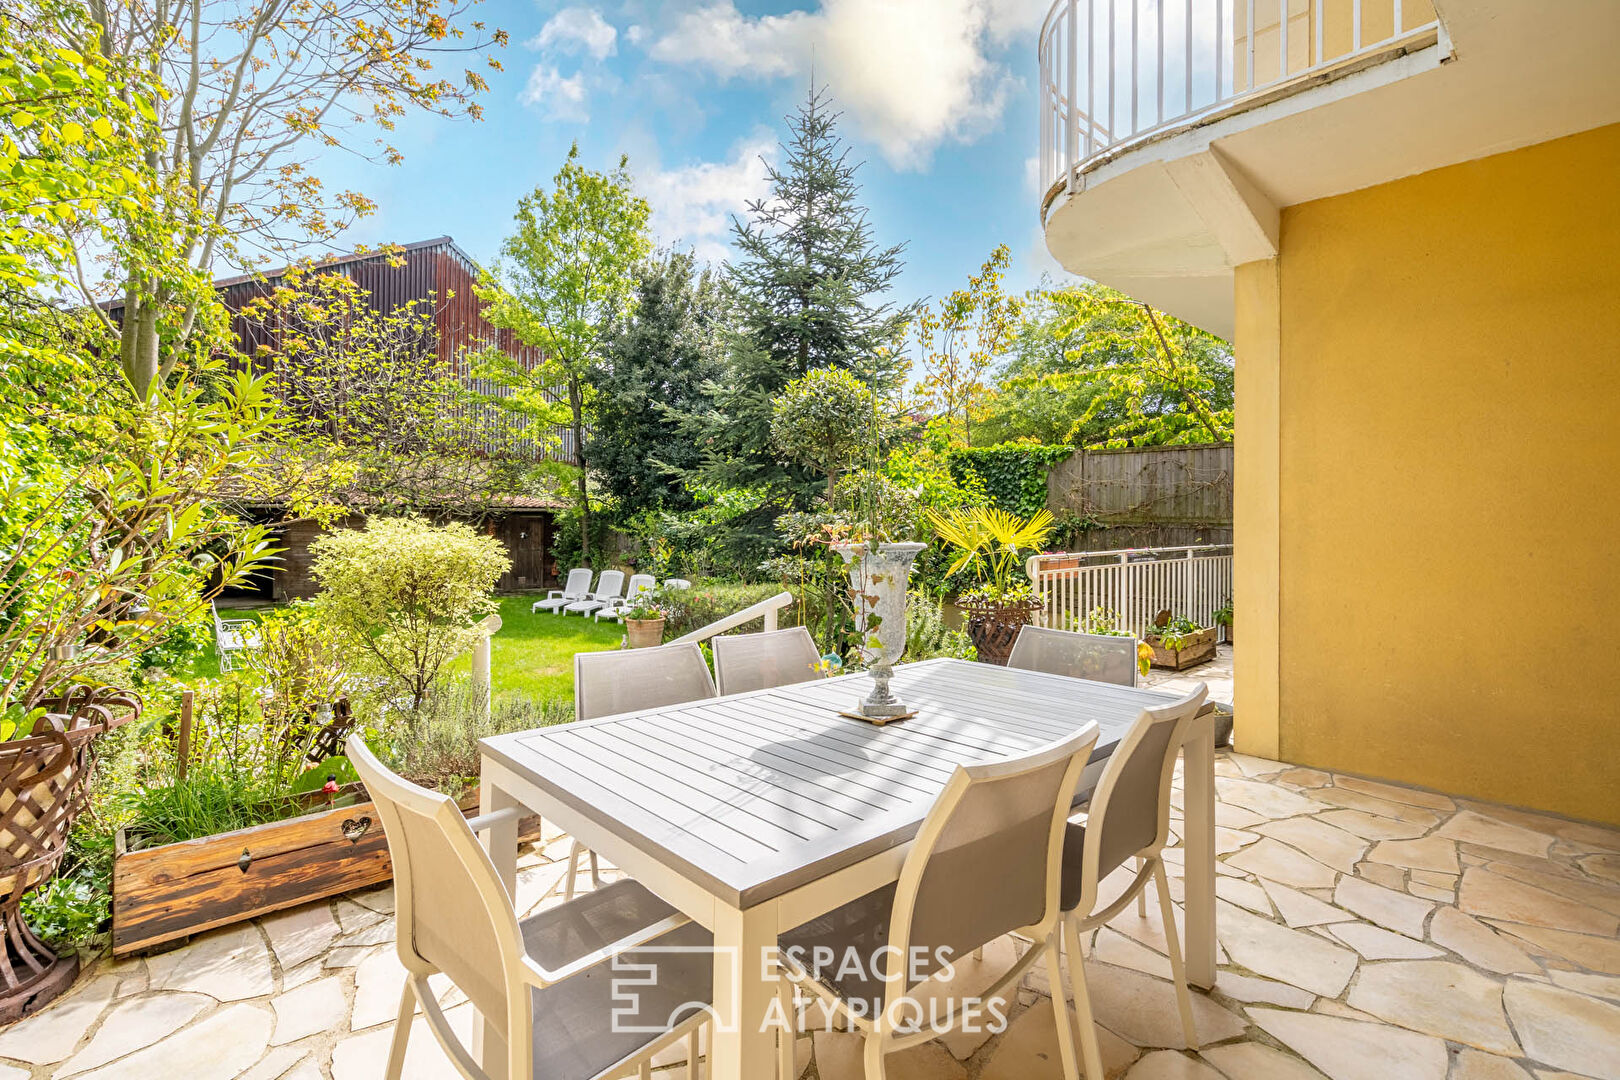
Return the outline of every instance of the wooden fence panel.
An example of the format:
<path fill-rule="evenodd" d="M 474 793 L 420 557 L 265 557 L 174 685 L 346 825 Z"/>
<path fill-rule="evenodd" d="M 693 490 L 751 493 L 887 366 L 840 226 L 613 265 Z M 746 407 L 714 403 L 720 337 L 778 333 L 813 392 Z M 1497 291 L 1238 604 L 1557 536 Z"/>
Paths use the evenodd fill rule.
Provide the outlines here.
<path fill-rule="evenodd" d="M 1135 547 L 1159 547 L 1232 543 L 1233 446 L 1219 444 L 1078 451 L 1048 473 L 1048 507 L 1070 526 L 1056 540 L 1068 550 L 1112 550 Z"/>

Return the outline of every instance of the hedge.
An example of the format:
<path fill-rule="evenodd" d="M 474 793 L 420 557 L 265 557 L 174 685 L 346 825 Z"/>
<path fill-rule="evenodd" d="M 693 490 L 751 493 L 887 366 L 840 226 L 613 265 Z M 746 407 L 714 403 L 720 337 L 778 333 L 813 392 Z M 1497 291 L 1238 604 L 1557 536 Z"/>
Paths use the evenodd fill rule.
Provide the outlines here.
<path fill-rule="evenodd" d="M 723 583 L 719 584 L 699 584 L 690 589 L 675 591 L 667 595 L 665 606 L 670 612 L 666 630 L 666 640 L 677 638 L 723 618 L 783 591 L 783 585 L 779 583 L 749 584 Z M 797 624 L 798 604 L 792 604 L 778 610 L 778 625 L 783 628 Z M 745 631 L 757 628 L 750 625 L 740 628 Z"/>
<path fill-rule="evenodd" d="M 960 485 L 966 484 L 969 473 L 979 476 L 992 505 L 1026 518 L 1047 506 L 1047 474 L 1051 467 L 1076 452 L 1071 446 L 1008 443 L 992 447 L 959 449 L 949 453 L 948 464 L 953 479 Z"/>

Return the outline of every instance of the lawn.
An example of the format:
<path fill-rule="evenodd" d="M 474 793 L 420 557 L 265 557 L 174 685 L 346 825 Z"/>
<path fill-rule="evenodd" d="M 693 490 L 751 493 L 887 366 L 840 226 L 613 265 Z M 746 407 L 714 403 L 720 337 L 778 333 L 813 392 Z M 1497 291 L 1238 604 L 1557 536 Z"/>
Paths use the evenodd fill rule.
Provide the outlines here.
<path fill-rule="evenodd" d="M 529 611 L 532 603 L 544 594 L 530 593 L 499 597 L 499 613 L 504 627 L 493 639 L 492 678 L 495 695 L 517 691 L 536 698 L 564 697 L 573 698 L 573 657 L 576 652 L 616 649 L 622 641 L 623 627 L 618 623 Z M 189 669 L 191 676 L 212 678 L 218 675 L 218 660 L 211 645 L 195 657 Z M 258 618 L 275 607 L 240 610 L 222 609 L 222 615 L 227 619 Z M 450 664 L 449 672 L 454 675 L 470 674 L 470 653 Z"/>
<path fill-rule="evenodd" d="M 536 698 L 573 697 L 573 656 L 579 652 L 608 650 L 618 648 L 625 633 L 620 623 L 546 613 L 532 614 L 529 606 L 543 594 L 530 593 L 501 597 L 499 612 L 504 628 L 494 636 L 491 663 L 494 694 L 517 691 Z M 471 655 L 459 659 L 450 667 L 453 674 L 470 673 Z"/>

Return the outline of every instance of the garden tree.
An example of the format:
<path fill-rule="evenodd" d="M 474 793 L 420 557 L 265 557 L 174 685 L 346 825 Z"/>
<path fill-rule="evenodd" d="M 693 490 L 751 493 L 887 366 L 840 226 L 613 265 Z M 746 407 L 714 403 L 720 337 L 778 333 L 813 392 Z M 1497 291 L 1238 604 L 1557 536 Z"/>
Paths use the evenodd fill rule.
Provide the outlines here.
<path fill-rule="evenodd" d="M 1215 420 L 1215 431 L 1230 431 L 1233 396 L 1233 367 L 1230 347 L 1223 341 L 1099 285 L 1055 289 L 1045 284 L 1026 295 L 1026 313 L 976 423 L 981 443 L 1029 440 L 1051 445 L 1090 446 L 1205 441 L 1215 437 L 1199 418 L 1200 410 Z M 1153 325 L 1158 325 L 1172 351 L 1168 360 Z M 1196 399 L 1190 409 L 1186 401 L 1190 392 Z"/>
<path fill-rule="evenodd" d="M 47 39 L 121 68 L 140 68 L 161 91 L 150 98 L 157 138 L 147 145 L 138 171 L 157 192 L 153 205 L 103 224 L 121 231 L 121 241 L 108 248 L 106 230 L 74 233 L 80 282 L 87 296 L 108 285 L 123 297 L 122 318 L 108 329 L 117 337 L 120 366 L 139 396 L 172 372 L 207 300 L 216 259 L 243 267 L 304 244 L 328 240 L 373 206 L 357 191 L 327 191 L 307 166 L 314 151 L 335 146 L 379 162 L 397 163 L 402 156 L 387 140 L 399 117 L 411 109 L 478 117 L 473 95 L 487 88 L 483 76 L 471 68 L 451 77 L 436 77 L 432 63 L 444 54 L 480 54 L 505 43 L 505 35 L 467 17 L 474 0 L 252 0 L 221 7 L 198 0 L 89 0 L 87 25 L 61 24 Z M 126 84 L 109 87 L 113 101 L 139 108 L 139 93 Z M 369 123 L 378 134 L 368 142 L 361 131 Z"/>
<path fill-rule="evenodd" d="M 772 445 L 787 460 L 811 467 L 826 478 L 826 495 L 831 500 L 840 475 L 864 461 L 879 435 L 874 429 L 876 416 L 873 390 L 845 368 L 821 368 L 790 382 L 773 401 L 771 424 Z"/>
<path fill-rule="evenodd" d="M 819 368 L 878 365 L 863 373 L 874 386 L 885 387 L 903 381 L 904 366 L 886 350 L 894 345 L 912 311 L 882 299 L 902 269 L 902 246 L 880 247 L 874 242 L 856 181 L 857 168 L 835 131 L 838 115 L 829 109 L 829 91 L 813 86 L 796 115 L 789 118 L 784 167 L 767 166 L 771 194 L 748 204 L 749 222 L 732 220 L 738 257 L 728 268 L 737 303 L 738 327 L 731 340 L 726 377 L 716 388 L 715 409 L 691 425 L 708 452 L 703 478 L 711 484 L 774 488 L 803 508 L 821 486 L 805 469 L 793 470 L 778 459 L 769 442 L 773 400 L 791 381 Z"/>
<path fill-rule="evenodd" d="M 691 493 L 670 477 L 701 464 L 701 451 L 681 430 L 681 417 L 709 409 L 709 387 L 721 375 L 721 337 L 729 315 L 721 284 L 709 270 L 698 271 L 691 253 L 671 252 L 644 263 L 637 273 L 634 311 L 607 343 L 601 358 L 588 375 L 596 403 L 586 446 L 593 470 L 616 499 L 619 516 L 626 520 L 649 511 L 687 511 L 696 504 Z"/>
<path fill-rule="evenodd" d="M 311 571 L 323 590 L 315 601 L 319 615 L 336 633 L 358 666 L 389 681 L 397 693 L 410 695 L 412 707 L 419 706 L 437 681 L 446 664 L 470 648 L 478 634 L 477 623 L 497 609 L 491 594 L 500 576 L 511 567 L 501 542 L 460 522 L 436 527 L 417 517 L 371 518 L 363 529 L 330 532 L 313 541 Z"/>
<path fill-rule="evenodd" d="M 363 505 L 383 512 L 453 507 L 476 516 L 492 507 L 503 496 L 524 490 L 525 472 L 515 452 L 516 419 L 469 398 L 463 381 L 438 352 L 437 315 L 454 296 L 414 301 L 384 313 L 373 309 L 367 291 L 344 274 L 292 269 L 271 290 L 243 307 L 242 315 L 278 329 L 272 344 L 260 345 L 253 359 L 269 370 L 272 389 L 282 404 L 287 434 L 279 455 L 285 469 L 301 471 L 312 489 L 308 497 L 338 506 Z"/>
<path fill-rule="evenodd" d="M 925 375 L 919 387 L 936 414 L 941 415 L 966 446 L 973 446 L 973 424 L 982 399 L 989 393 L 985 375 L 1008 347 L 1020 323 L 1023 307 L 1020 297 L 1006 295 L 1001 285 L 1010 261 L 1010 249 L 1003 243 L 992 252 L 977 275 L 970 277 L 967 289 L 957 289 L 941 301 L 937 312 L 930 305 L 922 308 L 916 321 L 916 334 Z"/>
<path fill-rule="evenodd" d="M 1119 418 L 1109 426 L 1102 441 L 1113 446 L 1229 441 L 1233 430 L 1233 375 L 1231 347 L 1212 335 L 1105 286 L 1089 285 L 1063 290 L 1053 298 L 1066 332 L 1079 338 L 1066 355 L 1080 366 L 1078 377 L 1092 382 L 1099 391 L 1076 425 L 1082 425 L 1109 409 Z"/>
<path fill-rule="evenodd" d="M 539 187 L 519 201 L 515 231 L 501 246 L 502 261 L 486 274 L 476 293 L 486 304 L 484 315 L 494 328 L 510 330 L 519 341 L 542 350 L 545 360 L 529 367 L 493 349 L 480 360 L 474 375 L 494 382 L 504 393 L 483 398 L 488 404 L 520 414 L 538 426 L 563 424 L 569 428 L 577 467 L 576 496 L 581 522 L 582 558 L 590 558 L 590 509 L 586 425 L 591 393 L 590 372 L 604 357 L 607 345 L 635 309 L 636 268 L 652 251 L 647 229 L 650 205 L 634 194 L 625 156 L 611 173 L 591 171 L 580 164 L 577 142 L 555 178 L 551 192 Z M 552 400 L 560 388 L 564 401 Z"/>
<path fill-rule="evenodd" d="M 18 467 L 10 432 L 0 434 L 0 504 L 33 508 L 3 522 L 0 565 L 0 739 L 18 731 L 29 710 L 69 682 L 120 679 L 130 662 L 166 637 L 176 625 L 195 622 L 207 608 L 210 589 L 241 582 L 267 567 L 274 550 L 264 527 L 243 524 L 228 511 L 224 495 L 251 492 L 277 421 L 264 379 L 245 372 L 225 372 L 219 362 L 195 357 L 172 382 L 138 401 L 121 383 L 101 387 L 96 445 L 44 471 Z M 38 419 L 51 424 L 63 407 L 44 406 Z M 62 414 L 62 423 L 77 424 L 80 418 Z"/>

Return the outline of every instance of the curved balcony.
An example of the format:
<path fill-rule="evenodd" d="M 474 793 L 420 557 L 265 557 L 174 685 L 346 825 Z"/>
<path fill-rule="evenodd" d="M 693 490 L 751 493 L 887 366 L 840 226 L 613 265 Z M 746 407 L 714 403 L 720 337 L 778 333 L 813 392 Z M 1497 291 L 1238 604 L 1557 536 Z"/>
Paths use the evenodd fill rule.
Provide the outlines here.
<path fill-rule="evenodd" d="M 1434 42 L 1441 31 L 1431 0 L 1056 0 L 1043 25 L 1039 41 L 1042 220 L 1060 193 L 1072 192 L 1086 170 L 1153 139 L 1250 108 Z"/>

